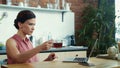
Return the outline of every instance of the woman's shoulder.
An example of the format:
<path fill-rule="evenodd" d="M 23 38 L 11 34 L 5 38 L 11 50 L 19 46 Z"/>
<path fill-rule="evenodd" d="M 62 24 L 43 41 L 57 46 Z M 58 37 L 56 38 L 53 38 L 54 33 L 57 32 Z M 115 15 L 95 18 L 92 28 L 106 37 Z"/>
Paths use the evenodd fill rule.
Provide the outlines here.
<path fill-rule="evenodd" d="M 15 42 L 15 40 L 13 38 L 9 38 L 6 42 L 6 44 L 16 43 Z"/>
<path fill-rule="evenodd" d="M 12 38 L 10 38 L 6 40 L 8 41 L 6 42 L 12 41 L 16 41 Z"/>
<path fill-rule="evenodd" d="M 12 37 L 14 36 L 10 37 L 11 38 L 7 39 L 6 44 L 7 45 L 5 46 L 10 45 L 16 44 L 16 42 L 14 38 Z"/>
<path fill-rule="evenodd" d="M 7 40 L 6 42 L 13 41 L 15 41 L 13 37 L 16 35 L 14 35 L 8 39 Z"/>

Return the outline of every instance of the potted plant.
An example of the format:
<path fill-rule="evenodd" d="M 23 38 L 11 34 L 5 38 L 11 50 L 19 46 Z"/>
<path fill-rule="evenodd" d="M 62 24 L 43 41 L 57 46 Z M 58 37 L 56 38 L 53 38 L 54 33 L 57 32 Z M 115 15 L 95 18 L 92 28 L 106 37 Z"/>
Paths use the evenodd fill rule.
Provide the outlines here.
<path fill-rule="evenodd" d="M 98 39 L 97 45 L 96 45 L 94 49 L 94 53 L 93 57 L 94 56 L 98 55 L 96 54 L 107 53 L 107 49 L 111 46 L 112 46 L 116 44 L 115 39 L 115 18 L 114 5 L 107 5 L 107 0 L 101 0 L 101 6 L 100 6 L 97 8 L 93 7 L 92 5 L 88 5 L 83 11 L 82 22 L 80 23 L 84 24 L 81 26 L 83 26 L 79 31 L 79 37 L 78 35 L 79 39 L 78 38 L 79 42 L 83 43 L 84 41 L 84 44 L 82 44 L 88 46 L 89 49 L 87 50 L 91 50 L 91 48 L 92 48 L 94 44 L 96 39 Z"/>

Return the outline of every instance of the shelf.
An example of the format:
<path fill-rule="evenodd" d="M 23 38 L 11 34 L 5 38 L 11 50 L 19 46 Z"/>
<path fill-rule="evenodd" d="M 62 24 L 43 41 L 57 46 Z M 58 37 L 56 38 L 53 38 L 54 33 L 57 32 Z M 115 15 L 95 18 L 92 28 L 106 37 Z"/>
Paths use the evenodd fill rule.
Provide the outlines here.
<path fill-rule="evenodd" d="M 55 9 L 42 8 L 32 7 L 25 7 L 19 6 L 9 5 L 11 6 L 8 5 L 0 4 L 0 10 L 1 8 L 10 9 L 17 9 L 21 10 L 19 9 L 24 10 L 33 10 L 38 11 L 51 12 L 58 12 L 62 13 L 62 23 L 64 20 L 64 13 L 67 12 L 72 12 L 68 10 Z"/>
<path fill-rule="evenodd" d="M 42 11 L 55 12 L 60 12 L 64 13 L 65 12 L 70 12 L 67 10 L 54 9 L 43 8 L 31 7 L 25 7 L 10 5 L 12 6 L 0 4 L 0 8 L 4 8 L 13 9 L 26 9 L 31 10 Z"/>

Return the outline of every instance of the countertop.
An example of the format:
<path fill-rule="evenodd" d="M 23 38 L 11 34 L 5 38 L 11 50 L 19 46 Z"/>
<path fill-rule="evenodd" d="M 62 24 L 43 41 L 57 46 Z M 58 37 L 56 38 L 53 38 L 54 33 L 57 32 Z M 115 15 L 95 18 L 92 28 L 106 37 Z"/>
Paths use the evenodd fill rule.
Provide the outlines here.
<path fill-rule="evenodd" d="M 66 46 L 68 47 L 56 48 L 52 48 L 49 50 L 42 51 L 39 53 L 43 53 L 54 52 L 62 52 L 75 51 L 85 51 L 89 48 L 88 47 L 78 46 Z M 5 55 L 6 54 L 6 50 L 0 50 L 0 55 Z"/>

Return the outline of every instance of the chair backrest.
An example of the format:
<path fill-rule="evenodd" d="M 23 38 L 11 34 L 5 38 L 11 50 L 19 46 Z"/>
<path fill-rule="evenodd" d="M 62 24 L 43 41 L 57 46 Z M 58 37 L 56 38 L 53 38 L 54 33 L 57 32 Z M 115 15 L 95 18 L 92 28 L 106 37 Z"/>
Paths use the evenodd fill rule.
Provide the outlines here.
<path fill-rule="evenodd" d="M 1 68 L 8 68 L 8 66 L 6 65 L 1 65 Z"/>
<path fill-rule="evenodd" d="M 3 62 L 3 64 L 7 64 L 7 59 L 4 59 Z"/>
<path fill-rule="evenodd" d="M 3 59 L 5 60 L 0 61 L 1 68 L 8 68 L 7 63 L 7 59 Z"/>
<path fill-rule="evenodd" d="M 8 64 L 7 63 L 7 59 L 3 59 L 5 60 L 0 60 L 0 65 Z"/>

